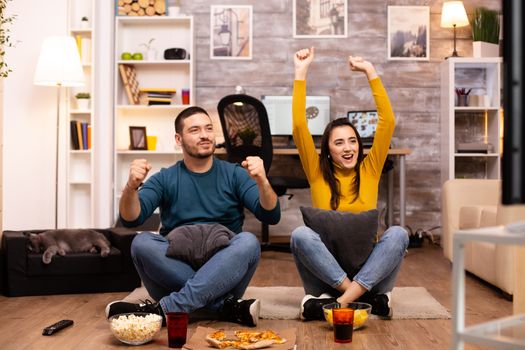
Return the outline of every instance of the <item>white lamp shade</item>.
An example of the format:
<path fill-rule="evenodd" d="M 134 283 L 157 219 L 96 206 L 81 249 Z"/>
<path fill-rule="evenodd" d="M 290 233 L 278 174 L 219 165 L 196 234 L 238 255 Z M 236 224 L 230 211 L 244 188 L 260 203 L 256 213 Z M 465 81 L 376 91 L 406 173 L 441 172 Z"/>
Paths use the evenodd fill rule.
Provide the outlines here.
<path fill-rule="evenodd" d="M 461 27 L 469 25 L 469 21 L 462 1 L 449 1 L 443 3 L 442 11 L 441 16 L 441 27 L 446 28 L 451 28 L 455 26 L 457 27 Z"/>
<path fill-rule="evenodd" d="M 84 74 L 78 49 L 74 38 L 69 36 L 53 36 L 45 39 L 42 45 L 34 77 L 34 84 L 38 85 L 53 86 L 61 85 L 62 86 L 80 86 L 84 85 Z"/>

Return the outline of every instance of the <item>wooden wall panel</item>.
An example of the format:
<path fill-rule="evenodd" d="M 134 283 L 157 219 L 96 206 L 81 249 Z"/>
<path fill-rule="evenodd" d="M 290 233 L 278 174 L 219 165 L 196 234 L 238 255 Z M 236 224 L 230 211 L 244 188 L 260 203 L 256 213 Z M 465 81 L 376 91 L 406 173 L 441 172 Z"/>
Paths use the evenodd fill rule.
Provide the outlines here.
<path fill-rule="evenodd" d="M 292 91 L 293 75 L 293 52 L 304 47 L 315 46 L 317 51 L 316 58 L 308 78 L 308 95 L 331 95 L 331 117 L 342 115 L 348 110 L 374 107 L 367 81 L 362 74 L 349 72 L 344 58 L 350 54 L 363 56 L 374 63 L 388 91 L 397 119 L 397 125 L 393 141 L 394 146 L 411 148 L 413 152 L 407 159 L 407 224 L 414 228 L 428 228 L 440 225 L 440 146 L 441 142 L 440 119 L 440 64 L 453 50 L 452 30 L 440 27 L 442 1 L 421 0 L 348 0 L 348 37 L 339 39 L 294 39 L 292 24 L 292 0 L 276 0 L 262 1 L 246 0 L 239 3 L 245 5 L 253 5 L 253 60 L 210 60 L 210 4 L 225 4 L 221 1 L 194 0 L 182 3 L 182 12 L 195 16 L 196 76 L 197 102 L 210 112 L 219 128 L 216 106 L 221 97 L 233 93 L 236 85 L 242 85 L 248 94 L 257 97 L 264 95 L 290 95 Z M 430 61 L 388 61 L 386 52 L 387 42 L 387 5 L 422 5 L 430 7 Z M 470 27 L 457 28 L 457 50 L 461 56 L 472 56 L 472 44 Z M 472 14 L 475 7 L 484 6 L 493 9 L 501 9 L 500 0 L 465 0 L 464 4 L 468 14 Z M 278 173 L 280 167 L 298 166 L 296 159 L 274 161 L 274 172 Z M 223 136 L 218 129 L 219 139 Z"/>

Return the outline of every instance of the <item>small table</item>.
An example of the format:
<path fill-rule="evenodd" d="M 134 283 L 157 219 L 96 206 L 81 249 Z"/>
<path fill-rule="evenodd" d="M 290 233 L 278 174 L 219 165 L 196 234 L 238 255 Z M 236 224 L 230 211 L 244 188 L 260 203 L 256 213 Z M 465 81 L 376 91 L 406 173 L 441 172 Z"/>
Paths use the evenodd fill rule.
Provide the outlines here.
<path fill-rule="evenodd" d="M 466 342 L 505 349 L 525 349 L 525 314 L 520 314 L 494 320 L 476 325 L 465 327 L 465 284 L 464 261 L 464 247 L 466 242 L 478 241 L 501 244 L 519 245 L 525 245 L 525 234 L 521 233 L 510 233 L 505 230 L 504 226 L 497 226 L 478 229 L 457 231 L 454 235 L 453 242 L 453 312 L 452 320 L 453 322 L 453 339 L 452 348 L 456 350 L 463 350 L 465 341 Z"/>

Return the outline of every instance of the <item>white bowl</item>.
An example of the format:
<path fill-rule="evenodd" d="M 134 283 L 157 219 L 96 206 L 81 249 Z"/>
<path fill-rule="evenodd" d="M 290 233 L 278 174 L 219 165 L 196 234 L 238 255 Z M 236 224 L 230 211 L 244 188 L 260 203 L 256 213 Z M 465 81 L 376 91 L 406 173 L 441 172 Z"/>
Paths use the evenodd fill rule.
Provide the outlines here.
<path fill-rule="evenodd" d="M 114 336 L 123 343 L 131 345 L 142 345 L 152 340 L 159 332 L 162 326 L 162 317 L 156 314 L 135 312 L 137 313 L 128 313 L 118 314 L 111 317 L 108 320 L 110 324 L 110 328 Z"/>

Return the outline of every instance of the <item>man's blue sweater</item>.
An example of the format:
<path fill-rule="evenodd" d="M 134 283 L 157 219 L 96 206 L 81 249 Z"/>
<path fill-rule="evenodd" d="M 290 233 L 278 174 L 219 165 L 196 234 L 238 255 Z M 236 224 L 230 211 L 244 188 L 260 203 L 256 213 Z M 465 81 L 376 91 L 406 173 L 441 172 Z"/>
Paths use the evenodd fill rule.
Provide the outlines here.
<path fill-rule="evenodd" d="M 250 178 L 246 170 L 236 164 L 230 163 L 214 158 L 212 168 L 204 173 L 194 173 L 187 168 L 183 161 L 179 161 L 174 165 L 168 168 L 163 168 L 157 173 L 151 176 L 139 190 L 139 195 L 141 210 L 139 217 L 133 221 L 126 221 L 121 217 L 122 223 L 126 226 L 133 227 L 141 224 L 159 207 L 161 216 L 162 226 L 159 234 L 166 235 L 177 226 L 200 223 L 220 223 L 236 233 L 241 232 L 244 219 L 244 207 L 250 210 L 259 220 L 268 224 L 277 224 L 280 219 L 280 209 L 278 201 L 275 208 L 271 210 L 266 210 L 260 205 L 258 188 L 254 180 Z"/>

